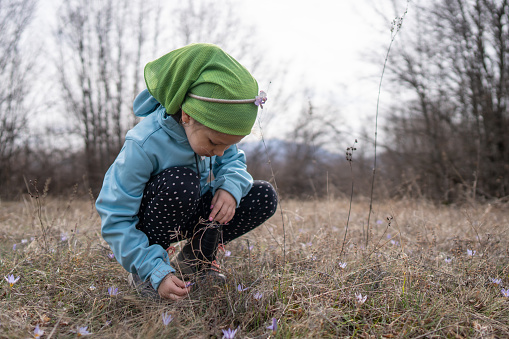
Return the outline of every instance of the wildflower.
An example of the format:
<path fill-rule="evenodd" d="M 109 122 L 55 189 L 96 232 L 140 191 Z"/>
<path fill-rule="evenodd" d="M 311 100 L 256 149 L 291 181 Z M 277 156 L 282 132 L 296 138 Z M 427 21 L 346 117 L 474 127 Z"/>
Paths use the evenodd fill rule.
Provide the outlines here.
<path fill-rule="evenodd" d="M 115 257 L 114 253 L 110 253 L 107 255 L 109 257 L 107 258 L 114 259 Z"/>
<path fill-rule="evenodd" d="M 399 245 L 399 242 L 394 240 L 390 240 L 391 244 L 396 246 Z"/>
<path fill-rule="evenodd" d="M 186 288 L 191 286 L 195 284 L 194 282 L 186 282 L 185 286 Z"/>
<path fill-rule="evenodd" d="M 60 239 L 62 240 L 60 241 L 65 241 L 69 238 L 68 237 L 67 233 L 61 233 Z"/>
<path fill-rule="evenodd" d="M 470 256 L 474 256 L 476 253 L 476 251 L 474 250 L 467 249 L 467 255 Z"/>
<path fill-rule="evenodd" d="M 278 325 L 277 324 L 277 320 L 276 318 L 272 318 L 272 325 L 268 326 L 267 329 L 269 329 L 273 331 L 274 332 L 278 331 L 277 330 Z"/>
<path fill-rule="evenodd" d="M 267 96 L 265 92 L 264 91 L 260 91 L 259 96 L 257 96 L 256 95 L 254 104 L 257 106 L 260 106 L 260 108 L 263 108 L 263 103 L 264 105 L 267 99 Z"/>
<path fill-rule="evenodd" d="M 256 300 L 260 300 L 263 296 L 263 294 L 259 292 L 256 292 L 253 296 Z"/>
<path fill-rule="evenodd" d="M 227 250 L 225 250 L 225 257 L 227 257 L 231 256 L 231 251 Z"/>
<path fill-rule="evenodd" d="M 501 292 L 503 295 L 504 296 L 508 298 L 509 298 L 509 288 L 507 289 L 503 289 L 502 287 Z"/>
<path fill-rule="evenodd" d="M 347 265 L 347 263 L 343 262 L 339 262 L 339 266 L 341 269 L 345 269 Z"/>
<path fill-rule="evenodd" d="M 452 258 L 451 258 L 448 257 L 443 260 L 447 263 L 448 263 L 452 262 Z"/>
<path fill-rule="evenodd" d="M 110 296 L 114 296 L 118 295 L 118 288 L 113 287 L 109 287 L 108 290 L 108 292 Z"/>
<path fill-rule="evenodd" d="M 308 246 L 312 246 L 313 245 L 311 241 L 310 241 L 305 244 Z"/>
<path fill-rule="evenodd" d="M 93 285 L 92 285 L 88 288 L 92 291 L 96 289 L 97 288 Z"/>
<path fill-rule="evenodd" d="M 376 223 L 379 224 L 383 224 L 383 221 L 381 220 L 377 220 Z"/>
<path fill-rule="evenodd" d="M 88 326 L 83 326 L 85 327 L 77 327 L 77 331 L 72 331 L 70 332 L 76 333 L 78 337 L 82 336 L 91 335 L 92 333 L 87 330 Z"/>
<path fill-rule="evenodd" d="M 250 245 L 252 246 L 249 246 L 249 250 L 252 251 L 254 247 L 254 245 Z"/>
<path fill-rule="evenodd" d="M 12 274 L 5 277 L 5 278 L 10 285 L 10 287 L 14 287 L 12 286 L 20 279 L 19 275 L 16 279 Z"/>
<path fill-rule="evenodd" d="M 38 338 L 44 334 L 44 330 L 43 330 L 39 328 L 39 324 L 37 324 L 34 330 L 34 338 Z"/>
<path fill-rule="evenodd" d="M 21 242 L 23 244 L 27 243 L 29 241 L 26 239 L 22 239 Z"/>
<path fill-rule="evenodd" d="M 387 234 L 387 239 L 391 239 L 392 238 L 391 234 Z"/>
<path fill-rule="evenodd" d="M 173 319 L 172 315 L 167 312 L 163 313 L 162 314 L 162 320 L 164 325 L 167 326 Z"/>
<path fill-rule="evenodd" d="M 248 287 L 244 288 L 242 284 L 240 284 L 237 286 L 237 290 L 240 292 L 242 292 L 250 288 Z"/>
<path fill-rule="evenodd" d="M 223 339 L 233 339 L 235 336 L 238 329 L 232 330 L 233 329 L 224 330 L 224 329 L 222 330 L 223 334 Z"/>
<path fill-rule="evenodd" d="M 359 304 L 363 304 L 366 300 L 367 298 L 367 294 L 366 296 L 362 296 L 362 295 L 363 294 L 360 293 L 356 294 L 357 301 Z"/>
<path fill-rule="evenodd" d="M 500 285 L 502 282 L 503 281 L 499 278 L 490 278 L 490 279 L 493 284 Z"/>
<path fill-rule="evenodd" d="M 13 245 L 13 251 L 17 250 L 16 249 L 16 246 L 18 245 L 14 244 Z"/>

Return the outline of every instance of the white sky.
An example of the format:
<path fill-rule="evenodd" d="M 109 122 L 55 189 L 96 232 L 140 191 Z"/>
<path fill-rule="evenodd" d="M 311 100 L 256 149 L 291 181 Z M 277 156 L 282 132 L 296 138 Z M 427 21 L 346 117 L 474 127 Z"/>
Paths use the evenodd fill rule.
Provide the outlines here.
<path fill-rule="evenodd" d="M 261 37 L 260 46 L 271 60 L 288 60 L 289 80 L 288 86 L 307 86 L 311 88 L 317 101 L 325 100 L 336 105 L 349 129 L 355 130 L 354 136 L 361 127 L 374 128 L 374 121 L 379 82 L 385 55 L 391 39 L 390 20 L 384 20 L 371 5 L 372 1 L 366 0 L 315 0 L 311 1 L 293 0 L 260 0 L 254 1 L 240 0 L 245 10 L 243 14 L 247 20 L 254 20 Z M 392 7 L 388 6 L 389 2 L 377 0 L 377 7 L 385 2 L 386 8 L 379 9 L 383 15 L 391 19 L 395 17 Z M 404 9 L 406 0 L 398 0 Z M 381 106 L 385 102 L 382 95 Z M 369 59 L 377 60 L 375 64 Z M 385 97 L 387 104 L 390 99 Z"/>
<path fill-rule="evenodd" d="M 315 0 L 311 1 L 295 0 L 235 0 L 241 9 L 238 14 L 248 23 L 256 26 L 260 49 L 271 62 L 281 65 L 287 69 L 287 83 L 283 86 L 291 91 L 309 87 L 315 103 L 326 102 L 335 106 L 341 114 L 344 123 L 353 131 L 371 124 L 373 129 L 379 81 L 384 59 L 391 37 L 389 20 L 384 20 L 372 7 L 372 2 L 376 2 L 378 6 L 386 2 L 385 9 L 381 9 L 383 15 L 391 19 L 395 16 L 392 7 L 388 6 L 389 0 Z M 42 23 L 54 22 L 49 16 L 55 15 L 56 0 L 42 0 L 39 4 L 43 16 Z M 381 106 L 390 102 L 390 98 L 382 96 Z M 396 0 L 404 7 L 407 0 Z M 370 62 L 369 58 L 376 60 L 376 63 Z M 217 0 L 217 5 L 221 6 L 221 1 Z M 269 100 L 278 100 L 269 96 Z M 266 84 L 260 83 L 262 89 Z M 270 109 L 270 101 L 266 104 Z M 279 79 L 269 79 L 275 82 Z"/>

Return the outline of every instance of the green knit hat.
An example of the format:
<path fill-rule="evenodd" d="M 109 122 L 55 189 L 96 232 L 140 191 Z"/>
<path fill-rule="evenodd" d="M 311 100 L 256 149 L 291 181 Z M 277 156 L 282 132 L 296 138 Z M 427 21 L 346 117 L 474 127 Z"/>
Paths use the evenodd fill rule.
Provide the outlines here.
<path fill-rule="evenodd" d="M 249 135 L 256 118 L 258 105 L 265 102 L 265 96 L 257 97 L 258 87 L 257 82 L 243 66 L 217 46 L 210 44 L 192 44 L 175 50 L 146 65 L 144 71 L 144 76 L 148 90 L 153 97 L 166 108 L 167 114 L 175 114 L 180 108 L 200 123 L 216 131 L 232 135 Z"/>

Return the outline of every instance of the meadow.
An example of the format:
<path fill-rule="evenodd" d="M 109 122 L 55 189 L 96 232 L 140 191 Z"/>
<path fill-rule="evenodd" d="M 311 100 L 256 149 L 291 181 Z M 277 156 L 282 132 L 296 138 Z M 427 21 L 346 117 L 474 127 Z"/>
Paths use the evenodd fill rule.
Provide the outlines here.
<path fill-rule="evenodd" d="M 224 331 L 233 330 L 235 338 L 498 338 L 509 337 L 509 297 L 503 294 L 509 287 L 509 205 L 497 201 L 490 204 L 437 205 L 424 200 L 388 199 L 374 202 L 368 230 L 369 201 L 364 199 L 349 199 L 337 198 L 281 201 L 280 210 L 267 222 L 256 230 L 226 245 L 226 251 L 220 252 L 220 261 L 228 280 L 226 286 L 209 290 L 197 288 L 185 299 L 178 302 L 151 300 L 141 296 L 127 284 L 127 273 L 116 261 L 100 234 L 100 221 L 91 199 L 53 198 L 41 194 L 38 198 L 28 196 L 16 202 L 0 201 L 0 270 L 3 282 L 0 286 L 0 338 L 29 338 L 41 334 L 41 338 L 69 338 L 88 335 L 98 338 L 222 338 Z M 10 275 L 18 280 L 11 285 L 7 280 Z"/>

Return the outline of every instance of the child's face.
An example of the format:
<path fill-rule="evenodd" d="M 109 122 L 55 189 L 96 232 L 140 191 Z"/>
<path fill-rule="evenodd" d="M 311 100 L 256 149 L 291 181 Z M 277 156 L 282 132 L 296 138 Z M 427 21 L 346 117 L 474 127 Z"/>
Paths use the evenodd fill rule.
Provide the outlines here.
<path fill-rule="evenodd" d="M 215 131 L 207 127 L 202 125 L 182 111 L 182 121 L 186 123 L 183 126 L 189 142 L 193 150 L 197 155 L 209 157 L 214 156 L 222 156 L 225 150 L 229 148 L 230 146 L 239 142 L 245 137 L 243 136 L 229 135 Z"/>

